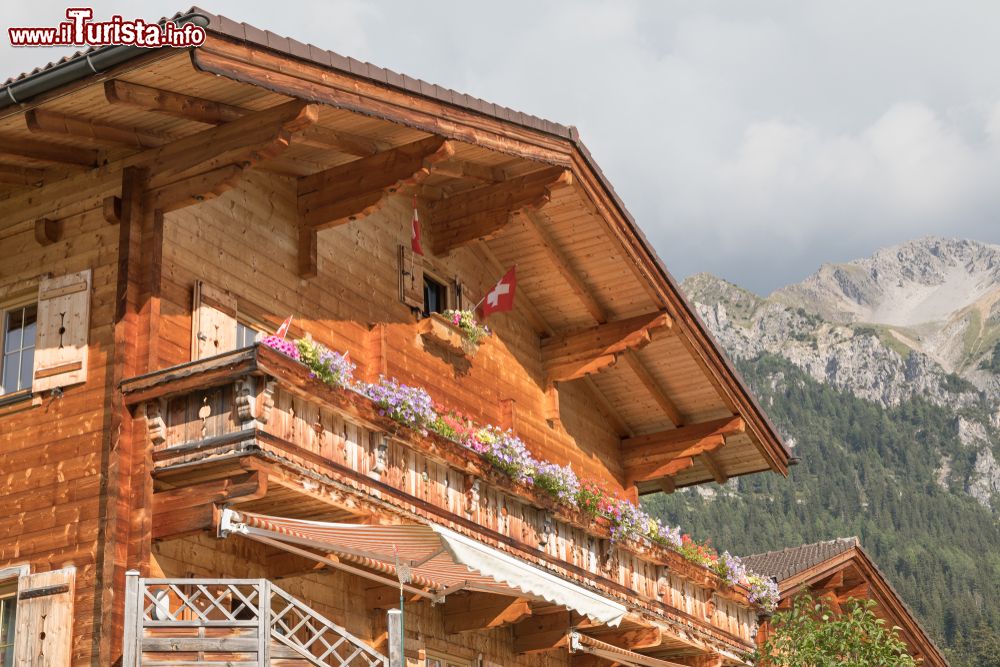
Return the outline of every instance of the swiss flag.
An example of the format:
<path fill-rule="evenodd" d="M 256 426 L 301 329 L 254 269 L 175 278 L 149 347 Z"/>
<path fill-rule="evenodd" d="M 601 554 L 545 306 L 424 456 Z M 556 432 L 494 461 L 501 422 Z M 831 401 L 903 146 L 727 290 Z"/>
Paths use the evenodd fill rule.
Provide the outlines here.
<path fill-rule="evenodd" d="M 417 200 L 415 195 L 413 198 L 413 212 L 411 238 L 411 247 L 413 252 L 422 256 L 424 255 L 421 244 L 421 229 L 417 206 Z"/>
<path fill-rule="evenodd" d="M 480 309 L 481 317 L 484 319 L 489 315 L 496 312 L 505 312 L 513 309 L 514 303 L 516 284 L 516 266 L 510 268 L 507 272 L 487 295 L 483 299 Z"/>
<path fill-rule="evenodd" d="M 275 335 L 280 338 L 285 339 L 291 324 L 292 320 L 291 314 L 282 324 L 278 329 Z"/>

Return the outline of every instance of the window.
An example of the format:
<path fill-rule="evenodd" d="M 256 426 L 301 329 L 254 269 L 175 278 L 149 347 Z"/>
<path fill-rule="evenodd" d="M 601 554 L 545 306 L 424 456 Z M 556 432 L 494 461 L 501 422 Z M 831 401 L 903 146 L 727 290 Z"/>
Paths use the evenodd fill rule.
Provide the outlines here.
<path fill-rule="evenodd" d="M 247 347 L 252 345 L 263 337 L 263 333 L 257 329 L 251 326 L 238 321 L 236 325 L 236 349 Z"/>
<path fill-rule="evenodd" d="M 0 394 L 9 394 L 23 390 L 30 389 L 33 371 L 37 315 L 37 303 L 18 307 L 10 308 L 2 312 L 3 320 L 2 338 L 3 355 L 0 359 L 0 370 L 2 370 L 2 385 L 0 385 Z"/>
<path fill-rule="evenodd" d="M 425 667 L 471 667 L 471 661 L 459 659 L 441 654 L 427 654 L 425 661 Z"/>
<path fill-rule="evenodd" d="M 14 635 L 16 620 L 16 590 L 12 587 L 0 587 L 0 667 L 12 667 L 14 663 Z"/>
<path fill-rule="evenodd" d="M 440 313 L 448 309 L 448 290 L 445 284 L 429 276 L 425 272 L 424 279 L 424 299 L 423 316 L 426 317 L 433 313 Z"/>

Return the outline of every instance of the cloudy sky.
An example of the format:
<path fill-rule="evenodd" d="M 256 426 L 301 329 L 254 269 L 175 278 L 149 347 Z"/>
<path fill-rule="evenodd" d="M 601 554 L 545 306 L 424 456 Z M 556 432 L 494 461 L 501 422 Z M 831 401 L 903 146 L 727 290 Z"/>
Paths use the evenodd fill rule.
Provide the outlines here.
<path fill-rule="evenodd" d="M 641 2 L 535 1 L 478 2 L 205 0 L 206 9 L 552 120 L 574 124 L 677 278 L 707 270 L 763 293 L 806 276 L 822 263 L 864 256 L 879 247 L 930 234 L 1000 242 L 1000 3 L 989 1 L 853 0 L 823 1 L 709 0 Z M 66 5 L 45 0 L 6 2 L 2 20 L 8 25 L 52 25 L 62 18 Z M 97 15 L 156 18 L 184 8 L 161 1 L 95 2 Z M 59 54 L 0 47 L 0 63 L 7 74 L 27 70 Z"/>

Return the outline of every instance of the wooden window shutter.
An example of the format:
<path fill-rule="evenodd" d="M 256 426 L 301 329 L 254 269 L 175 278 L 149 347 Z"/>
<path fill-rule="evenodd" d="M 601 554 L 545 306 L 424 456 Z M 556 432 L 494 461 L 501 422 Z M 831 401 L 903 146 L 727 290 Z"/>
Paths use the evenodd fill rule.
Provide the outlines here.
<path fill-rule="evenodd" d="M 228 292 L 207 284 L 198 280 L 195 285 L 192 318 L 192 356 L 195 360 L 209 357 L 236 349 L 237 315 L 237 301 L 235 296 Z"/>
<path fill-rule="evenodd" d="M 88 346 L 92 274 L 89 269 L 84 271 L 51 278 L 44 278 L 39 281 L 36 339 L 32 383 L 32 392 L 38 392 L 84 382 L 87 374 Z"/>
<path fill-rule="evenodd" d="M 401 245 L 399 249 L 399 269 L 400 299 L 407 305 L 413 308 L 424 309 L 424 293 L 423 264 L 421 256 L 417 255 L 408 247 Z"/>
<path fill-rule="evenodd" d="M 75 567 L 41 573 L 25 575 L 19 578 L 14 639 L 14 664 L 51 667 L 62 667 L 71 663 L 74 613 Z"/>

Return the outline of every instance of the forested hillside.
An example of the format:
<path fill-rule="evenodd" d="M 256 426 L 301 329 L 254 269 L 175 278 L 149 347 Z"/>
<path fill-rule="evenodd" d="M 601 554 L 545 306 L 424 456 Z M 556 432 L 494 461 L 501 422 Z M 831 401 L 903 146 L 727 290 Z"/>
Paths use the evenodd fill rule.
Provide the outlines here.
<path fill-rule="evenodd" d="M 956 411 L 915 397 L 888 408 L 817 382 L 787 360 L 767 355 L 737 363 L 782 433 L 794 444 L 794 454 L 802 460 L 787 480 L 774 475 L 756 475 L 736 480 L 713 491 L 683 491 L 667 496 L 659 494 L 645 498 L 646 507 L 671 524 L 679 524 L 699 539 L 711 538 L 718 548 L 748 554 L 856 534 L 936 641 L 950 653 L 955 667 L 977 667 L 1000 664 L 996 649 L 1000 626 L 1000 527 L 995 514 L 953 484 L 968 477 L 964 471 L 975 465 L 976 449 L 965 446 L 957 435 L 957 421 L 961 416 L 979 423 L 988 422 L 989 402 L 978 402 Z M 951 471 L 941 474 L 940 461 L 950 460 Z"/>

